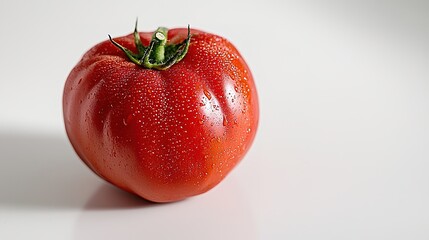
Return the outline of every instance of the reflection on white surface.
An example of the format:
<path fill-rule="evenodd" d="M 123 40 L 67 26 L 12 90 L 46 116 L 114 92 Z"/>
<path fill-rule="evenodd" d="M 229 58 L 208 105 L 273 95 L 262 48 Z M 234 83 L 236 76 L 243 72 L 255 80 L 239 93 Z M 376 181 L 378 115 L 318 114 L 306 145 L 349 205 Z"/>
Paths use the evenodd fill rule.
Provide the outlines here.
<path fill-rule="evenodd" d="M 92 239 L 96 238 L 123 239 L 170 239 L 173 234 L 176 239 L 257 239 L 256 224 L 245 198 L 240 193 L 240 187 L 232 180 L 206 194 L 175 203 L 159 204 L 147 202 L 107 185 L 102 185 L 92 196 L 75 222 L 74 239 Z"/>

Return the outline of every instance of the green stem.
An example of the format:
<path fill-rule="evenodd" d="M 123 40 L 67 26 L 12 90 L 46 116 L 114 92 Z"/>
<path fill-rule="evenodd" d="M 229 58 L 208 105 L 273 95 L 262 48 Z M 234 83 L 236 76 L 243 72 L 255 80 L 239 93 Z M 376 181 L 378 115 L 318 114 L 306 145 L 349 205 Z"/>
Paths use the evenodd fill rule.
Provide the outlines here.
<path fill-rule="evenodd" d="M 152 54 L 151 59 L 154 59 L 154 64 L 158 64 L 163 62 L 165 58 L 165 46 L 167 42 L 167 39 L 168 29 L 164 27 L 159 27 L 154 33 L 151 40 L 154 44 L 152 50 Z"/>
<path fill-rule="evenodd" d="M 134 53 L 128 49 L 124 47 L 115 41 L 109 36 L 111 42 L 117 47 L 122 50 L 129 59 L 134 63 L 145 68 L 151 69 L 164 70 L 170 67 L 183 59 L 187 52 L 189 47 L 191 37 L 189 24 L 187 38 L 182 42 L 178 44 L 167 44 L 168 42 L 167 35 L 168 37 L 168 29 L 164 27 L 159 27 L 153 34 L 149 46 L 143 46 L 140 37 L 139 33 L 137 31 L 137 20 L 136 25 L 134 31 L 134 40 L 138 53 Z"/>

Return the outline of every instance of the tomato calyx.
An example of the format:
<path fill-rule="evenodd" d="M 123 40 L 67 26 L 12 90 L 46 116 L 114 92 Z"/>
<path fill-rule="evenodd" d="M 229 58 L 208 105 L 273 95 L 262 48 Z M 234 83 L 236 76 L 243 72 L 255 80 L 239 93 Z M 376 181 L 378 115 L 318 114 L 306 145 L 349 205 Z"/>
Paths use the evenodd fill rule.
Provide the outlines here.
<path fill-rule="evenodd" d="M 134 40 L 137 50 L 137 54 L 128 49 L 124 47 L 112 39 L 111 35 L 108 35 L 111 42 L 117 47 L 122 50 L 131 61 L 136 64 L 145 68 L 152 69 L 161 70 L 165 70 L 183 59 L 187 52 L 189 47 L 191 36 L 190 31 L 190 27 L 188 24 L 188 31 L 187 38 L 179 44 L 169 44 L 167 41 L 168 29 L 164 27 L 159 27 L 153 34 L 149 46 L 144 46 L 141 41 L 140 36 L 137 30 L 137 20 L 136 22 L 134 32 Z"/>

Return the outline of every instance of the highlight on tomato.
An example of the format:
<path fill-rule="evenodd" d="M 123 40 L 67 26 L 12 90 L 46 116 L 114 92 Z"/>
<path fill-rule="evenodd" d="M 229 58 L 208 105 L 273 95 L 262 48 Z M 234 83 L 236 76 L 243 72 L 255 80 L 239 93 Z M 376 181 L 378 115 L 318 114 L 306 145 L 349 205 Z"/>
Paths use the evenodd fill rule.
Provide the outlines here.
<path fill-rule="evenodd" d="M 153 32 L 137 32 L 137 23 L 134 32 L 123 37 L 111 38 L 96 45 L 84 54 L 82 58 L 72 70 L 66 81 L 63 96 L 63 112 L 66 131 L 70 141 L 77 154 L 88 167 L 101 178 L 122 189 L 138 195 L 153 202 L 172 202 L 203 193 L 211 189 L 224 179 L 243 158 L 254 140 L 258 125 L 259 112 L 257 91 L 250 69 L 237 49 L 225 38 L 209 33 L 188 28 L 179 28 L 169 29 L 162 27 Z"/>

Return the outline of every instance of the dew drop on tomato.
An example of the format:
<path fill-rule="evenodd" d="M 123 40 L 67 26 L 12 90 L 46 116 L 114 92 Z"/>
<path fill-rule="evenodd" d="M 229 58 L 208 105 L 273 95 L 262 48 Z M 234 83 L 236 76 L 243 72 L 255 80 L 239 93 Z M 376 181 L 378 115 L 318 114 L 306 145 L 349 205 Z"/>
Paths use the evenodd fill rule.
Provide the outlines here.
<path fill-rule="evenodd" d="M 225 115 L 223 117 L 223 126 L 226 126 L 228 122 L 228 121 Z"/>
<path fill-rule="evenodd" d="M 210 92 L 206 89 L 203 89 L 204 95 L 208 98 L 206 99 L 211 100 L 212 96 Z"/>

